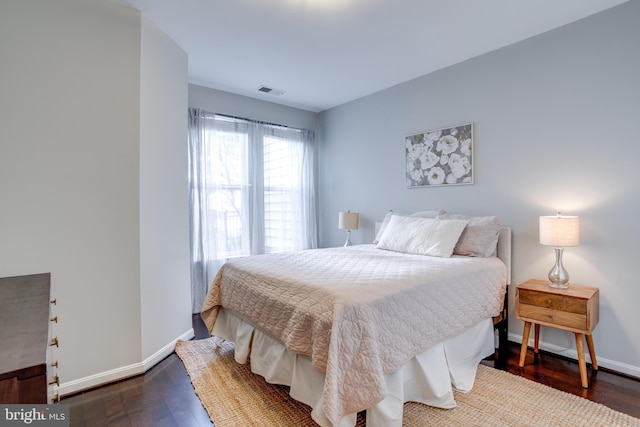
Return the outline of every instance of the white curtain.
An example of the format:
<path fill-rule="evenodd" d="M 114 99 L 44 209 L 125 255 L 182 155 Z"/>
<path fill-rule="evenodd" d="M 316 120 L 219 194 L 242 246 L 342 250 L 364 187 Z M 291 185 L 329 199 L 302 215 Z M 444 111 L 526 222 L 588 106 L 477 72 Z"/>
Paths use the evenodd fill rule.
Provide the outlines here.
<path fill-rule="evenodd" d="M 198 109 L 189 109 L 189 182 L 191 221 L 191 255 L 192 313 L 199 313 L 210 284 L 222 264 L 232 257 L 317 247 L 316 199 L 315 190 L 315 145 L 312 131 L 256 122 L 214 114 Z"/>

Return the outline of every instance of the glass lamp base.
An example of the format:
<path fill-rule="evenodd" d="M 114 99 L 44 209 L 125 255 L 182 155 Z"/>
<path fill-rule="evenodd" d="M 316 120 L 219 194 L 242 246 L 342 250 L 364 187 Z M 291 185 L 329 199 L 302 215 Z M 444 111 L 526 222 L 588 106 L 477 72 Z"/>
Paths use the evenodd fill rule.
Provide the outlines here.
<path fill-rule="evenodd" d="M 345 247 L 352 246 L 352 241 L 351 243 L 350 236 L 351 230 L 347 230 L 347 239 L 344 245 L 343 246 Z"/>
<path fill-rule="evenodd" d="M 568 287 L 568 283 L 559 283 L 549 282 L 548 285 L 549 287 L 557 289 L 567 289 Z"/>
<path fill-rule="evenodd" d="M 554 266 L 550 271 L 548 275 L 549 283 L 548 282 L 549 287 L 557 289 L 568 289 L 569 275 L 562 263 L 563 248 L 555 248 L 556 262 Z"/>

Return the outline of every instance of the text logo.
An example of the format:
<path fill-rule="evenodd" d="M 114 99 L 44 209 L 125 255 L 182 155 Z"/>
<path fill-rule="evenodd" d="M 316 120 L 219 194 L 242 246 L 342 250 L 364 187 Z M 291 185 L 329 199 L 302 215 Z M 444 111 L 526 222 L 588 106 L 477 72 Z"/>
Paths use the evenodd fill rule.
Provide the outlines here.
<path fill-rule="evenodd" d="M 69 409 L 68 405 L 62 404 L 51 405 L 15 404 L 9 405 L 0 405 L 0 427 L 30 425 L 42 427 L 69 427 Z"/>

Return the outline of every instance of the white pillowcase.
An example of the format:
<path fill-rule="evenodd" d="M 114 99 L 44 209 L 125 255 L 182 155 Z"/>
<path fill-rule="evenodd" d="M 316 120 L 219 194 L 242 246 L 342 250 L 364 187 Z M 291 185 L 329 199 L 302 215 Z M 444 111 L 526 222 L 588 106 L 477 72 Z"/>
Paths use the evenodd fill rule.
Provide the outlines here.
<path fill-rule="evenodd" d="M 444 220 L 433 218 L 411 217 L 392 215 L 377 244 L 377 248 L 412 254 L 426 255 L 440 257 L 450 257 L 458 240 L 468 221 L 460 219 Z"/>
<path fill-rule="evenodd" d="M 385 216 L 382 222 L 374 240 L 373 245 L 378 243 L 388 224 L 391 217 L 395 215 L 400 216 L 407 216 L 429 218 L 435 218 L 441 215 L 447 214 L 445 210 L 440 209 L 438 210 L 433 210 L 416 212 L 411 214 L 406 214 L 389 211 Z"/>

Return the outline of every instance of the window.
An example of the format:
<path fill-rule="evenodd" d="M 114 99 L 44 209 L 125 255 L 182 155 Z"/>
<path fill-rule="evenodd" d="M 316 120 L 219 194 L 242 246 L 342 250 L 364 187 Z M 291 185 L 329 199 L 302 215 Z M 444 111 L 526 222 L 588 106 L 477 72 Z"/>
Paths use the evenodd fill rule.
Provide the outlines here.
<path fill-rule="evenodd" d="M 251 254 L 249 235 L 249 205 L 251 186 L 249 179 L 249 144 L 247 127 L 225 120 L 219 120 L 219 126 L 208 130 L 204 147 L 206 156 L 201 159 L 203 168 L 209 172 L 202 197 L 206 197 L 205 211 L 207 234 L 211 241 L 209 247 L 219 249 L 215 251 L 216 258 L 226 258 Z"/>
<path fill-rule="evenodd" d="M 209 113 L 196 109 L 189 109 L 189 174 L 191 213 L 192 276 L 196 275 L 192 268 L 204 268 L 199 280 L 209 284 L 220 266 L 226 259 L 239 256 L 312 248 L 317 246 L 317 230 L 315 214 L 315 201 L 314 162 L 315 148 L 312 131 L 256 122 Z"/>
<path fill-rule="evenodd" d="M 302 207 L 299 198 L 301 192 L 300 185 L 300 179 L 302 160 L 301 142 L 294 142 L 273 136 L 265 136 L 263 140 L 264 146 L 264 221 L 265 253 L 301 249 L 301 240 L 294 237 L 303 226 L 300 212 L 295 212 Z"/>

